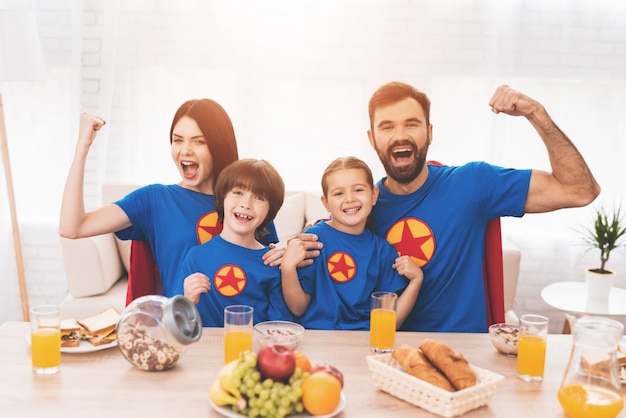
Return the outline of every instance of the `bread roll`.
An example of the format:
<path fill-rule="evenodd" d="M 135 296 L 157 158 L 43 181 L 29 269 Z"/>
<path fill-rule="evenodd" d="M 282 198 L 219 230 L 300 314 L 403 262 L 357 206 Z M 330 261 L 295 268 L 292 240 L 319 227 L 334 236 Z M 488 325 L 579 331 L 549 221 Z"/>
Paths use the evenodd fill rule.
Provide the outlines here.
<path fill-rule="evenodd" d="M 418 346 L 434 366 L 442 372 L 456 390 L 461 390 L 475 385 L 477 380 L 474 372 L 470 367 L 468 362 L 461 353 L 456 352 L 444 343 L 430 339 L 426 339 Z"/>
<path fill-rule="evenodd" d="M 454 391 L 450 381 L 431 364 L 421 351 L 410 346 L 406 345 L 401 345 L 393 351 L 392 356 L 404 369 L 409 374 L 443 389 L 449 391 Z"/>

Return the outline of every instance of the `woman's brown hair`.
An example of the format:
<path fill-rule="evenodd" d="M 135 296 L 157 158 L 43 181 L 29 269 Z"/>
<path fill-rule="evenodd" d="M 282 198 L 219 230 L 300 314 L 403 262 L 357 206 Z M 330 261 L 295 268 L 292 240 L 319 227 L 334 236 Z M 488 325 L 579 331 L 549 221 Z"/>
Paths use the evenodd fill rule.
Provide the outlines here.
<path fill-rule="evenodd" d="M 180 119 L 185 116 L 189 117 L 196 122 L 206 141 L 213 161 L 213 179 L 217 179 L 224 168 L 233 162 L 238 160 L 238 153 L 236 139 L 233 126 L 230 118 L 222 106 L 216 102 L 210 99 L 193 99 L 187 101 L 180 106 L 175 114 L 171 125 L 170 134 L 170 144 L 172 141 L 172 135 L 175 126 Z"/>

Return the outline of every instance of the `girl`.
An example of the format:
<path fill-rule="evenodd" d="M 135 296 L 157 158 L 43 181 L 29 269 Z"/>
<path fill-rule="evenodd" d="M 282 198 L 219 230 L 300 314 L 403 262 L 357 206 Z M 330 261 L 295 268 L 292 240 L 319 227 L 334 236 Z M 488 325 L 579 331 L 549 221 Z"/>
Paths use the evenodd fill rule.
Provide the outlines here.
<path fill-rule="evenodd" d="M 190 249 L 182 262 L 176 290 L 196 303 L 204 326 L 221 327 L 224 322 L 224 307 L 235 304 L 248 305 L 254 307 L 254 323 L 269 320 L 294 320 L 286 306 L 282 295 L 280 269 L 263 263 L 262 257 L 268 250 L 259 240 L 265 233 L 265 229 L 273 220 L 282 205 L 284 197 L 284 184 L 279 174 L 269 162 L 263 160 L 245 159 L 230 164 L 219 176 L 215 188 L 215 204 L 219 218 L 223 223 L 223 231 L 209 242 Z"/>
<path fill-rule="evenodd" d="M 369 330 L 370 294 L 376 291 L 391 291 L 399 293 L 397 313 L 397 328 L 401 325 L 415 303 L 423 278 L 422 270 L 407 256 L 398 257 L 394 248 L 387 242 L 366 228 L 367 219 L 378 196 L 378 188 L 374 186 L 372 173 L 366 163 L 354 157 L 338 158 L 327 167 L 322 177 L 322 202 L 331 215 L 331 220 L 321 222 L 309 228 L 305 232 L 317 235 L 324 244 L 319 257 L 315 258 L 312 265 L 299 269 L 295 268 L 306 255 L 306 243 L 297 239 L 290 240 L 281 265 L 283 294 L 290 311 L 300 319 L 301 324 L 307 328 L 326 329 L 344 329 Z"/>

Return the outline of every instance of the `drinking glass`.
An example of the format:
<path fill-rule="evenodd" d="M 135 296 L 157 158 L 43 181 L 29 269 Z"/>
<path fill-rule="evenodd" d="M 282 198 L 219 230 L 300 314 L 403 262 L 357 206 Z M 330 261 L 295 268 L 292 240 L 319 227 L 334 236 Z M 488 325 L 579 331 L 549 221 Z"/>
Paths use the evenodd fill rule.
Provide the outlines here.
<path fill-rule="evenodd" d="M 517 367 L 518 377 L 527 382 L 540 381 L 543 379 L 546 351 L 546 342 L 548 331 L 548 318 L 544 316 L 532 314 L 528 314 L 520 316 L 520 324 L 518 344 Z"/>
<path fill-rule="evenodd" d="M 245 305 L 233 305 L 225 307 L 224 311 L 224 363 L 226 364 L 233 360 L 238 358 L 240 353 L 248 350 L 252 350 L 253 330 L 253 307 Z"/>
<path fill-rule="evenodd" d="M 61 321 L 60 308 L 54 305 L 40 305 L 31 308 L 30 313 L 31 335 L 31 351 L 32 369 L 35 374 L 44 375 L 57 373 L 60 369 L 61 357 L 61 348 L 60 325 Z"/>
<path fill-rule="evenodd" d="M 370 331 L 370 348 L 373 352 L 380 353 L 387 353 L 393 351 L 395 342 L 396 324 L 397 300 L 397 294 L 390 292 L 374 292 L 371 296 Z"/>

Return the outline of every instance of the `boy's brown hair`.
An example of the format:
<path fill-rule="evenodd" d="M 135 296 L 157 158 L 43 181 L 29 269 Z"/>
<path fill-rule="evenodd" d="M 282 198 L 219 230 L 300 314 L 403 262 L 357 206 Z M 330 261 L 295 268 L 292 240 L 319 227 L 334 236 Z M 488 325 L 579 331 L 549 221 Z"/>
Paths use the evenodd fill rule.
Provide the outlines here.
<path fill-rule="evenodd" d="M 267 160 L 251 159 L 241 159 L 230 164 L 222 171 L 217 179 L 214 192 L 214 203 L 220 220 L 224 220 L 224 199 L 227 193 L 236 187 L 248 190 L 257 195 L 262 196 L 269 202 L 269 209 L 266 217 L 255 232 L 255 238 L 259 240 L 268 233 L 266 227 L 272 222 L 283 203 L 285 192 L 285 185 L 278 171 Z"/>

